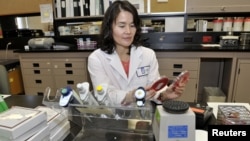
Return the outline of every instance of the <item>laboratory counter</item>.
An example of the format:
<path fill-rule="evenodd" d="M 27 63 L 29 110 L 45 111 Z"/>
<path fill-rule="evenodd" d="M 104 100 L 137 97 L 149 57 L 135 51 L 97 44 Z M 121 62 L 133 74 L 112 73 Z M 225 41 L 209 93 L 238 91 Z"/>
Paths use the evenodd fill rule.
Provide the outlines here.
<path fill-rule="evenodd" d="M 5 99 L 5 100 L 9 108 L 13 106 L 20 106 L 25 107 L 34 108 L 38 106 L 43 106 L 42 101 L 43 103 L 43 96 L 25 95 L 12 95 L 6 98 Z M 81 129 L 81 127 L 75 123 L 71 122 L 70 123 L 70 134 L 66 137 L 64 141 L 70 141 L 74 139 L 80 131 Z M 203 127 L 201 127 L 205 130 L 206 130 L 208 125 L 211 125 L 216 123 L 215 117 L 213 116 L 211 116 Z M 197 103 L 189 103 L 190 106 L 193 106 Z M 154 107 L 157 106 L 157 105 L 152 103 L 153 108 Z M 202 129 L 201 128 L 197 128 L 200 129 Z"/>
<path fill-rule="evenodd" d="M 225 47 L 220 47 L 219 44 L 166 44 L 158 43 L 160 44 L 155 43 L 148 48 L 151 48 L 157 52 L 173 52 L 177 51 L 188 52 L 228 52 L 250 52 L 250 46 L 243 46 Z M 15 53 L 40 53 L 45 52 L 43 53 L 54 52 L 91 52 L 95 49 L 77 49 L 76 47 L 72 47 L 66 48 L 65 47 L 61 48 L 55 48 L 51 47 L 53 48 L 34 48 L 24 49 L 14 50 Z"/>

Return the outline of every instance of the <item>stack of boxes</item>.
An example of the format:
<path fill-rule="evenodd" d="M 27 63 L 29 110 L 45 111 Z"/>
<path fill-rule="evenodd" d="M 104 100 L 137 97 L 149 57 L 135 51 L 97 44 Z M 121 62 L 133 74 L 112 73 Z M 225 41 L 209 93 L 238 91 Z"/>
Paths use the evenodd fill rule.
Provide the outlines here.
<path fill-rule="evenodd" d="M 14 106 L 8 110 L 1 113 L 0 116 L 0 140 L 3 141 L 18 141 L 22 140 L 29 141 L 48 141 L 63 140 L 69 134 L 70 130 L 70 124 L 68 120 L 67 116 L 52 109 L 48 107 L 42 106 L 37 107 L 33 109 L 34 108 L 30 108 L 15 106 Z"/>
<path fill-rule="evenodd" d="M 50 137 L 50 141 L 58 141 L 62 140 L 67 137 L 67 136 L 70 132 L 70 124 L 68 120 L 67 115 L 63 113 L 60 113 L 48 107 L 43 106 L 39 106 L 34 109 L 36 109 L 47 113 L 47 122 L 49 127 Z"/>
<path fill-rule="evenodd" d="M 49 134 L 47 122 L 47 117 L 46 112 L 44 112 L 37 110 L 29 108 L 14 106 L 8 110 L 1 113 L 0 116 L 0 140 L 3 141 L 19 141 L 23 140 L 34 141 L 45 140 L 49 138 Z"/>

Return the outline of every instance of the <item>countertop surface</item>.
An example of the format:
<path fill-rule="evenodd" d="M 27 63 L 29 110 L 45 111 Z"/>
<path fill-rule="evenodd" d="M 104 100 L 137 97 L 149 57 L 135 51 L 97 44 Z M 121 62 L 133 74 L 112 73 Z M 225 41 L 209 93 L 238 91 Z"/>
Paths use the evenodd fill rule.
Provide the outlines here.
<path fill-rule="evenodd" d="M 217 44 L 154 44 L 153 47 L 149 47 L 151 48 L 157 52 L 173 52 L 177 51 L 188 52 L 197 52 L 201 51 L 212 52 L 250 52 L 250 46 L 246 46 L 228 47 L 222 47 Z M 54 48 L 40 48 L 38 49 L 32 48 L 28 49 L 13 50 L 15 51 L 13 52 L 22 53 L 39 53 L 46 52 L 44 53 L 53 52 L 91 52 L 96 49 L 85 49 L 67 48 L 68 49 L 63 48 L 59 49 L 61 48 L 52 49 Z"/>

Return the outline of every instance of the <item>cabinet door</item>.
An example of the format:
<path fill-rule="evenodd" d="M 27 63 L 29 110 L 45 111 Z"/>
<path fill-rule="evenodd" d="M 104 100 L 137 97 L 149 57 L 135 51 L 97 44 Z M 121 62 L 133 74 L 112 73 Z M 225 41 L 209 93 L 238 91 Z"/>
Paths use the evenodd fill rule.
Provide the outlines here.
<path fill-rule="evenodd" d="M 250 103 L 249 88 L 250 84 L 249 86 L 250 74 L 249 75 L 250 70 L 250 60 L 239 60 L 238 67 L 237 66 L 238 74 L 237 76 L 236 74 L 235 89 L 234 94 L 235 96 L 234 101 L 237 102 L 243 102 Z"/>
<path fill-rule="evenodd" d="M 186 86 L 182 96 L 178 99 L 188 102 L 193 102 L 197 101 L 197 90 L 199 71 L 199 59 L 192 59 L 184 58 L 186 59 L 172 58 L 158 58 L 159 66 L 159 71 L 161 75 L 163 75 L 167 76 L 170 80 L 174 80 L 182 71 L 187 70 L 190 72 L 190 77 L 189 81 Z"/>
<path fill-rule="evenodd" d="M 0 3 L 0 16 L 10 15 L 23 14 L 40 13 L 40 9 L 39 5 L 42 4 L 52 4 L 52 0 L 1 0 Z"/>
<path fill-rule="evenodd" d="M 206 0 L 208 1 L 202 0 L 187 0 L 187 4 L 186 9 L 187 13 L 208 13 L 225 12 L 249 12 L 250 5 L 250 1 L 248 0 L 211 0 Z"/>

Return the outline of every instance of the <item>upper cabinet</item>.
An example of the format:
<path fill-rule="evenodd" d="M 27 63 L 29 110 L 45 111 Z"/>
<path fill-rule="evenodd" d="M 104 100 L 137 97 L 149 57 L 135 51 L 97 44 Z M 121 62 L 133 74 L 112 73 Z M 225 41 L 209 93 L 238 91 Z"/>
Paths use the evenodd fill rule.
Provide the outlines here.
<path fill-rule="evenodd" d="M 250 1 L 248 0 L 185 0 L 187 1 L 186 12 L 189 13 L 210 13 L 227 12 L 249 12 L 250 6 Z"/>
<path fill-rule="evenodd" d="M 146 3 L 148 1 L 150 1 L 150 13 L 158 13 L 175 12 L 184 12 L 185 10 L 185 0 L 166 0 L 165 2 L 162 0 L 164 2 L 159 2 L 159 0 L 143 0 L 146 1 L 143 3 Z"/>
<path fill-rule="evenodd" d="M 52 3 L 52 0 L 1 0 L 0 3 L 0 16 L 14 15 L 23 14 L 29 14 L 38 13 L 40 12 L 40 8 L 39 5 L 41 4 L 45 4 Z"/>

